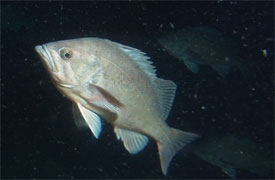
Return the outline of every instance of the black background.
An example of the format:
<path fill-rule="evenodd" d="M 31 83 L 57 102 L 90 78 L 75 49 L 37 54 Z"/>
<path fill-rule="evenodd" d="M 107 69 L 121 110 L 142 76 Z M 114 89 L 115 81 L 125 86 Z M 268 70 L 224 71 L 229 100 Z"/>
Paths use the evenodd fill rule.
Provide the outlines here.
<path fill-rule="evenodd" d="M 177 93 L 172 110 L 167 121 L 170 126 L 200 134 L 202 138 L 214 136 L 221 136 L 227 133 L 231 133 L 250 138 L 259 143 L 274 143 L 274 117 L 273 113 L 274 105 L 274 53 L 274 3 L 270 1 L 252 2 L 183 2 L 66 2 L 1 2 L 1 178 L 8 178 L 124 178 L 164 178 L 161 172 L 157 150 L 155 142 L 151 141 L 145 150 L 136 155 L 130 155 L 116 139 L 111 126 L 105 123 L 100 137 L 97 141 L 88 130 L 80 131 L 75 127 L 71 113 L 71 102 L 63 97 L 55 88 L 51 82 L 47 73 L 34 50 L 35 45 L 58 40 L 85 37 L 95 37 L 106 38 L 144 51 L 152 58 L 159 77 L 173 80 L 178 86 Z M 224 80 L 209 68 L 204 67 L 198 75 L 192 74 L 183 64 L 163 50 L 156 40 L 158 36 L 168 33 L 176 29 L 201 25 L 210 26 L 230 35 L 240 44 L 241 57 L 247 61 L 250 66 L 251 74 L 249 79 L 244 79 L 239 72 L 234 72 Z M 202 160 L 190 153 L 181 152 L 175 157 L 170 165 L 167 178 L 230 178 L 218 168 Z M 238 178 L 260 178 L 250 172 L 239 169 Z M 266 49 L 268 53 L 267 57 L 263 56 L 262 49 Z M 262 178 L 275 178 L 271 171 L 270 176 Z"/>

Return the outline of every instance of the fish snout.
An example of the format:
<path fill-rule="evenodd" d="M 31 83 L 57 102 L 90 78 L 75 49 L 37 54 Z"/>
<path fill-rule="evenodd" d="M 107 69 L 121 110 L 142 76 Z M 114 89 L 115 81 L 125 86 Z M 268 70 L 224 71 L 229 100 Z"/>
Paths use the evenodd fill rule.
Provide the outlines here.
<path fill-rule="evenodd" d="M 35 46 L 35 51 L 38 53 L 41 58 L 43 62 L 50 71 L 54 71 L 54 72 L 56 71 L 56 67 L 52 56 L 48 49 L 45 45 L 39 45 Z"/>

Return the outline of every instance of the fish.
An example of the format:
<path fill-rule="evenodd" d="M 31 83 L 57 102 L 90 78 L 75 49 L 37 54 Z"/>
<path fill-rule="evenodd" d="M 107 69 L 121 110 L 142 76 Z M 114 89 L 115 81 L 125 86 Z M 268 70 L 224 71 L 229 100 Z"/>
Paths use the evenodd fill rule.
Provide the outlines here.
<path fill-rule="evenodd" d="M 157 38 L 157 40 L 163 48 L 165 50 L 173 56 L 184 62 L 187 68 L 192 72 L 196 74 L 198 73 L 201 65 L 209 66 L 221 76 L 225 78 L 229 74 L 232 69 L 238 69 L 245 77 L 249 76 L 248 71 L 247 65 L 244 61 L 239 55 L 239 47 L 236 42 L 233 41 L 233 39 L 214 28 L 206 26 L 198 26 L 196 27 L 191 27 L 177 30 L 172 33 Z"/>
<path fill-rule="evenodd" d="M 207 139 L 196 144 L 194 148 L 193 152 L 196 156 L 209 163 L 220 168 L 222 172 L 234 179 L 238 179 L 237 169 L 242 170 L 246 170 L 251 173 L 255 174 L 264 178 L 268 176 L 272 172 L 274 172 L 274 152 L 272 149 L 273 144 L 262 143 L 258 143 L 254 142 L 251 138 L 245 137 L 240 137 L 234 134 L 227 133 L 227 134 L 221 137 L 207 137 Z"/>
<path fill-rule="evenodd" d="M 145 148 L 148 143 L 149 138 L 155 140 L 157 144 L 161 167 L 163 174 L 167 175 L 169 164 L 175 154 L 185 146 L 199 137 L 197 134 L 180 130 L 175 128 L 169 127 L 166 121 L 173 102 L 176 90 L 176 84 L 170 80 L 165 80 L 157 77 L 155 68 L 149 58 L 145 53 L 139 50 L 107 39 L 103 39 L 95 37 L 84 37 L 82 38 L 56 41 L 35 46 L 35 50 L 39 55 L 44 65 L 47 70 L 54 85 L 62 94 L 73 102 L 73 111 L 74 117 L 77 117 L 79 126 L 83 127 L 79 121 L 85 122 L 92 132 L 96 139 L 100 136 L 102 120 L 108 122 L 113 126 L 117 139 L 122 141 L 124 146 L 129 153 L 136 154 Z"/>

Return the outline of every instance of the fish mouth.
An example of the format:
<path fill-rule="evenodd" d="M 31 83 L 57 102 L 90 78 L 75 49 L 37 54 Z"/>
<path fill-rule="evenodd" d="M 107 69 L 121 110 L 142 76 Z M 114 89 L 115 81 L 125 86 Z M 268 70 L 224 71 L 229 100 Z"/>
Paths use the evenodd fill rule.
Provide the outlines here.
<path fill-rule="evenodd" d="M 39 45 L 35 46 L 35 49 L 38 54 L 39 54 L 43 61 L 44 62 L 45 62 L 50 69 L 51 70 L 55 72 L 56 72 L 56 68 L 53 58 L 51 54 L 45 45 Z"/>

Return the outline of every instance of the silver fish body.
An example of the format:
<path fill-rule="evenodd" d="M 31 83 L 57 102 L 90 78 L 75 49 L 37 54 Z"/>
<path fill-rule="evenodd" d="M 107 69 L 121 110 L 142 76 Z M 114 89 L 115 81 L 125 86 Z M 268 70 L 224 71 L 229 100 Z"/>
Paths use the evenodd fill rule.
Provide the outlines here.
<path fill-rule="evenodd" d="M 173 102 L 176 86 L 172 81 L 157 78 L 155 72 L 155 68 L 144 53 L 137 49 L 133 48 L 104 39 L 94 38 L 80 38 L 49 43 L 35 47 L 51 77 L 52 81 L 59 91 L 71 100 L 74 104 L 74 112 L 80 111 L 77 119 L 84 119 L 96 138 L 98 138 L 101 130 L 101 118 L 111 123 L 114 127 L 114 131 L 118 139 L 122 140 L 125 147 L 130 153 L 137 153 L 145 147 L 148 141 L 148 137 L 152 138 L 157 142 L 160 156 L 162 171 L 166 175 L 169 164 L 173 156 L 183 147 L 190 142 L 198 137 L 198 135 L 181 131 L 168 126 L 165 121 L 168 115 Z"/>

